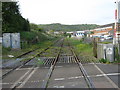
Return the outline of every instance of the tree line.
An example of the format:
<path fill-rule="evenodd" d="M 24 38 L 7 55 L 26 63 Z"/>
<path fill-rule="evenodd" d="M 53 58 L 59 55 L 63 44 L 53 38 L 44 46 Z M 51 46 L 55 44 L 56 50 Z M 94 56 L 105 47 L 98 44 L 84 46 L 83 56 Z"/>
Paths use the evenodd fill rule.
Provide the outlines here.
<path fill-rule="evenodd" d="M 38 25 L 34 24 L 30 24 L 28 20 L 22 17 L 21 12 L 20 14 L 18 2 L 2 2 L 2 33 L 8 32 L 11 33 L 17 32 L 30 31 L 31 28 L 32 30 L 45 31 L 51 30 L 58 31 L 73 31 L 88 30 L 93 29 L 99 26 L 100 25 L 92 24 L 86 24 L 70 25 L 64 25 L 59 23 L 47 24 L 40 24 Z"/>
<path fill-rule="evenodd" d="M 48 30 L 49 32 L 49 30 L 60 31 L 75 31 L 88 30 L 97 28 L 99 25 L 93 24 L 85 24 L 71 25 L 66 25 L 58 23 L 54 23 L 52 24 L 42 24 L 38 25 L 38 27 L 44 29 L 44 30 Z"/>
<path fill-rule="evenodd" d="M 18 2 L 2 2 L 2 33 L 6 33 L 7 32 L 11 33 L 18 32 L 26 31 L 30 31 L 30 28 L 29 21 L 21 16 L 21 14 L 19 10 L 19 7 Z"/>

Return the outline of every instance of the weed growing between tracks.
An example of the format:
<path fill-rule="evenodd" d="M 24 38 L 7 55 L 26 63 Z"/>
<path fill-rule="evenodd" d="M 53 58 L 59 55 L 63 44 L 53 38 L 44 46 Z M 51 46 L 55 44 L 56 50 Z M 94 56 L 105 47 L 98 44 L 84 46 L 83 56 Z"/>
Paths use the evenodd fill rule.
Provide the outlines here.
<path fill-rule="evenodd" d="M 86 44 L 82 42 L 82 40 L 73 39 L 69 39 L 71 43 L 79 53 L 86 55 L 94 56 L 93 55 L 93 48 L 91 44 Z"/>
<path fill-rule="evenodd" d="M 93 50 L 93 46 L 90 44 L 83 43 L 82 39 L 78 40 L 78 39 L 69 38 L 71 39 L 67 39 L 71 42 L 72 46 L 76 49 L 74 50 L 80 55 L 77 55 L 81 57 L 79 58 L 84 61 L 88 61 L 99 62 L 99 60 L 98 60 L 94 57 Z"/>
<path fill-rule="evenodd" d="M 103 59 L 103 58 L 98 61 L 101 63 L 110 63 L 109 60 L 105 59 Z"/>
<path fill-rule="evenodd" d="M 44 64 L 44 63 L 40 58 L 36 58 L 37 62 L 35 63 L 39 66 Z"/>
<path fill-rule="evenodd" d="M 44 53 L 39 56 L 41 57 L 55 57 L 57 53 L 60 48 L 61 47 L 52 47 L 49 49 Z"/>
<path fill-rule="evenodd" d="M 6 48 L 2 47 L 2 58 L 3 60 L 6 59 L 10 60 L 11 58 L 7 56 L 9 55 L 13 55 L 14 57 L 15 59 L 15 57 L 20 55 L 26 52 L 37 48 L 40 47 L 39 51 L 40 50 L 41 51 L 45 48 L 49 46 L 53 43 L 54 40 L 48 40 L 50 41 L 46 41 L 38 43 L 33 45 L 29 45 L 28 47 L 18 50 L 13 50 L 9 48 Z"/>
<path fill-rule="evenodd" d="M 108 61 L 110 60 L 104 59 L 103 58 L 99 60 L 100 63 L 111 64 L 120 64 L 120 60 L 114 61 L 112 62 Z"/>

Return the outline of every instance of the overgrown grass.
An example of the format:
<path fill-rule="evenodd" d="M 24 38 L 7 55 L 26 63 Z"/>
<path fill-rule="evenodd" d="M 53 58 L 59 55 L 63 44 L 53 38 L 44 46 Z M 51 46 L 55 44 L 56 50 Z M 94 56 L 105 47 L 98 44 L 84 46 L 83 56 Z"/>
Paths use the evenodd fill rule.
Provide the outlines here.
<path fill-rule="evenodd" d="M 116 64 L 120 64 L 120 60 L 116 60 L 118 61 L 110 62 Z"/>
<path fill-rule="evenodd" d="M 93 51 L 91 46 L 88 44 L 78 44 L 77 46 L 76 44 L 76 49 L 79 50 L 80 53 L 86 54 L 93 55 Z"/>
<path fill-rule="evenodd" d="M 11 51 L 11 48 L 8 48 L 2 47 L 2 54 L 6 54 Z"/>
<path fill-rule="evenodd" d="M 112 42 L 100 42 L 98 43 L 105 44 L 110 44 Z"/>
<path fill-rule="evenodd" d="M 36 43 L 36 39 L 37 41 L 38 42 L 45 41 L 46 40 L 50 40 L 54 38 L 56 38 L 56 37 L 51 35 L 44 32 L 36 31 L 37 30 L 33 30 L 29 32 L 22 32 L 20 33 L 21 37 L 21 40 L 24 41 L 28 41 L 30 43 Z"/>
<path fill-rule="evenodd" d="M 106 59 L 103 59 L 103 58 L 98 61 L 101 63 L 108 63 L 106 64 L 110 63 L 110 61 Z"/>
<path fill-rule="evenodd" d="M 35 43 L 33 42 L 37 39 L 39 41 L 43 41 L 48 39 L 48 37 L 46 37 L 43 33 L 36 31 L 33 31 L 29 32 L 21 32 L 21 40 L 24 41 L 28 41 L 30 43 Z"/>
<path fill-rule="evenodd" d="M 120 61 L 120 57 L 118 53 L 118 49 L 119 48 L 115 47 L 115 57 L 116 61 Z"/>
<path fill-rule="evenodd" d="M 25 32 L 20 32 L 21 44 L 21 49 L 19 50 L 13 50 L 10 48 L 6 48 L 2 47 L 2 53 L 3 59 L 9 59 L 8 55 L 18 56 L 19 55 L 28 51 L 34 50 L 35 49 L 39 47 L 41 49 L 43 49 L 47 47 L 53 43 L 57 38 L 58 40 L 58 38 L 45 33 L 46 32 L 41 32 L 34 30 L 35 31 Z"/>
<path fill-rule="evenodd" d="M 82 42 L 82 40 L 73 39 L 69 39 L 72 44 L 79 53 L 93 56 L 93 48 L 91 44 L 87 44 Z"/>
<path fill-rule="evenodd" d="M 9 55 L 12 55 L 16 57 L 17 56 L 22 54 L 28 51 L 35 49 L 39 47 L 40 49 L 39 50 L 41 51 L 52 44 L 53 44 L 53 42 L 58 38 L 52 38 L 54 39 L 42 41 L 38 43 L 34 44 L 27 44 L 27 46 L 19 50 L 13 50 L 9 48 L 6 48 L 2 47 L 2 58 L 5 59 L 11 59 L 7 56 Z"/>
<path fill-rule="evenodd" d="M 39 66 L 44 64 L 44 61 L 40 60 L 40 58 L 35 58 L 37 59 L 37 63 L 35 63 Z"/>
<path fill-rule="evenodd" d="M 92 44 L 88 44 L 84 43 L 82 39 L 81 40 L 73 39 L 69 39 L 74 48 L 76 53 L 81 60 L 82 61 L 96 62 L 100 62 L 99 61 L 98 59 L 94 57 L 93 50 L 93 45 Z"/>

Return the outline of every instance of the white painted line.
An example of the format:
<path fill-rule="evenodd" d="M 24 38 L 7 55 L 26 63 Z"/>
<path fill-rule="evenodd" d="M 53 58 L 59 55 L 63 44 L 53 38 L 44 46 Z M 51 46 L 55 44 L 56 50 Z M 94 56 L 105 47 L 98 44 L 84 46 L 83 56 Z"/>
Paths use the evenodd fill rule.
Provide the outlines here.
<path fill-rule="evenodd" d="M 105 76 L 102 74 L 98 75 L 95 75 L 98 77 Z"/>
<path fill-rule="evenodd" d="M 111 73 L 107 74 L 100 74 L 95 76 L 106 76 L 104 75 L 111 76 L 116 75 L 120 75 L 120 73 Z"/>
<path fill-rule="evenodd" d="M 22 88 L 25 84 L 35 72 L 38 68 L 37 66 L 29 75 L 18 88 Z"/>
<path fill-rule="evenodd" d="M 53 79 L 57 81 L 58 80 L 65 80 L 65 78 L 55 78 L 57 79 Z"/>
<path fill-rule="evenodd" d="M 18 69 L 15 70 L 23 70 L 32 69 L 30 68 L 20 68 Z"/>
<path fill-rule="evenodd" d="M 32 70 L 30 68 L 26 73 L 15 82 L 10 88 L 14 88 L 26 75 Z M 35 66 L 31 67 L 34 68 L 34 67 Z"/>
<path fill-rule="evenodd" d="M 74 78 L 78 79 L 76 78 L 81 78 L 85 76 L 79 76 Z"/>
<path fill-rule="evenodd" d="M 92 64 L 104 75 L 107 79 L 114 87 L 115 88 L 120 88 L 107 76 L 96 64 Z"/>
<path fill-rule="evenodd" d="M 110 73 L 108 74 L 100 74 L 88 76 L 89 77 L 101 77 L 107 75 L 107 76 L 120 75 L 120 73 Z M 70 79 L 68 80 L 73 79 L 83 78 L 85 76 L 77 76 L 73 77 L 70 77 L 66 78 L 67 79 Z M 65 78 L 57 78 L 53 80 L 59 81 L 60 80 L 64 80 L 66 79 Z"/>
<path fill-rule="evenodd" d="M 74 77 L 70 77 L 67 79 L 76 79 L 84 77 L 82 76 L 78 76 Z"/>
<path fill-rule="evenodd" d="M 64 86 L 52 86 L 55 88 L 64 88 Z"/>
<path fill-rule="evenodd" d="M 76 77 L 70 77 L 67 79 L 74 79 Z"/>
<path fill-rule="evenodd" d="M 1 85 L 5 85 L 12 84 L 14 83 L 0 83 Z"/>
<path fill-rule="evenodd" d="M 36 81 L 27 81 L 27 83 L 33 83 L 38 82 L 42 82 L 44 80 L 38 80 Z"/>
<path fill-rule="evenodd" d="M 109 76 L 114 75 L 120 75 L 120 73 L 111 73 L 109 74 L 105 74 L 107 75 L 111 75 Z"/>
<path fill-rule="evenodd" d="M 59 86 L 59 88 L 64 88 L 64 86 Z"/>

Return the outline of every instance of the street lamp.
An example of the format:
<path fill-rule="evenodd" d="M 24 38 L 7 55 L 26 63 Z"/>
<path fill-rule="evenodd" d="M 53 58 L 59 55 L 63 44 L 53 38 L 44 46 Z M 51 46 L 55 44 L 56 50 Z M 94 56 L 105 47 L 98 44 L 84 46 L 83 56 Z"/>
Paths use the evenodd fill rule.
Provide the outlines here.
<path fill-rule="evenodd" d="M 116 0 L 115 4 L 116 4 L 115 17 L 115 21 L 114 34 L 113 43 L 115 46 L 117 41 L 118 47 L 118 54 L 119 56 L 117 57 L 120 57 L 120 41 L 119 40 L 120 36 L 119 38 L 120 34 L 119 28 L 120 18 L 120 14 L 119 16 L 120 12 L 120 1 L 118 0 Z M 116 34 L 116 32 L 117 32 L 117 33 Z"/>
<path fill-rule="evenodd" d="M 114 31 L 113 44 L 116 45 L 116 33 L 118 20 L 118 0 L 116 0 L 115 5 L 116 3 L 115 15 L 115 20 Z"/>

